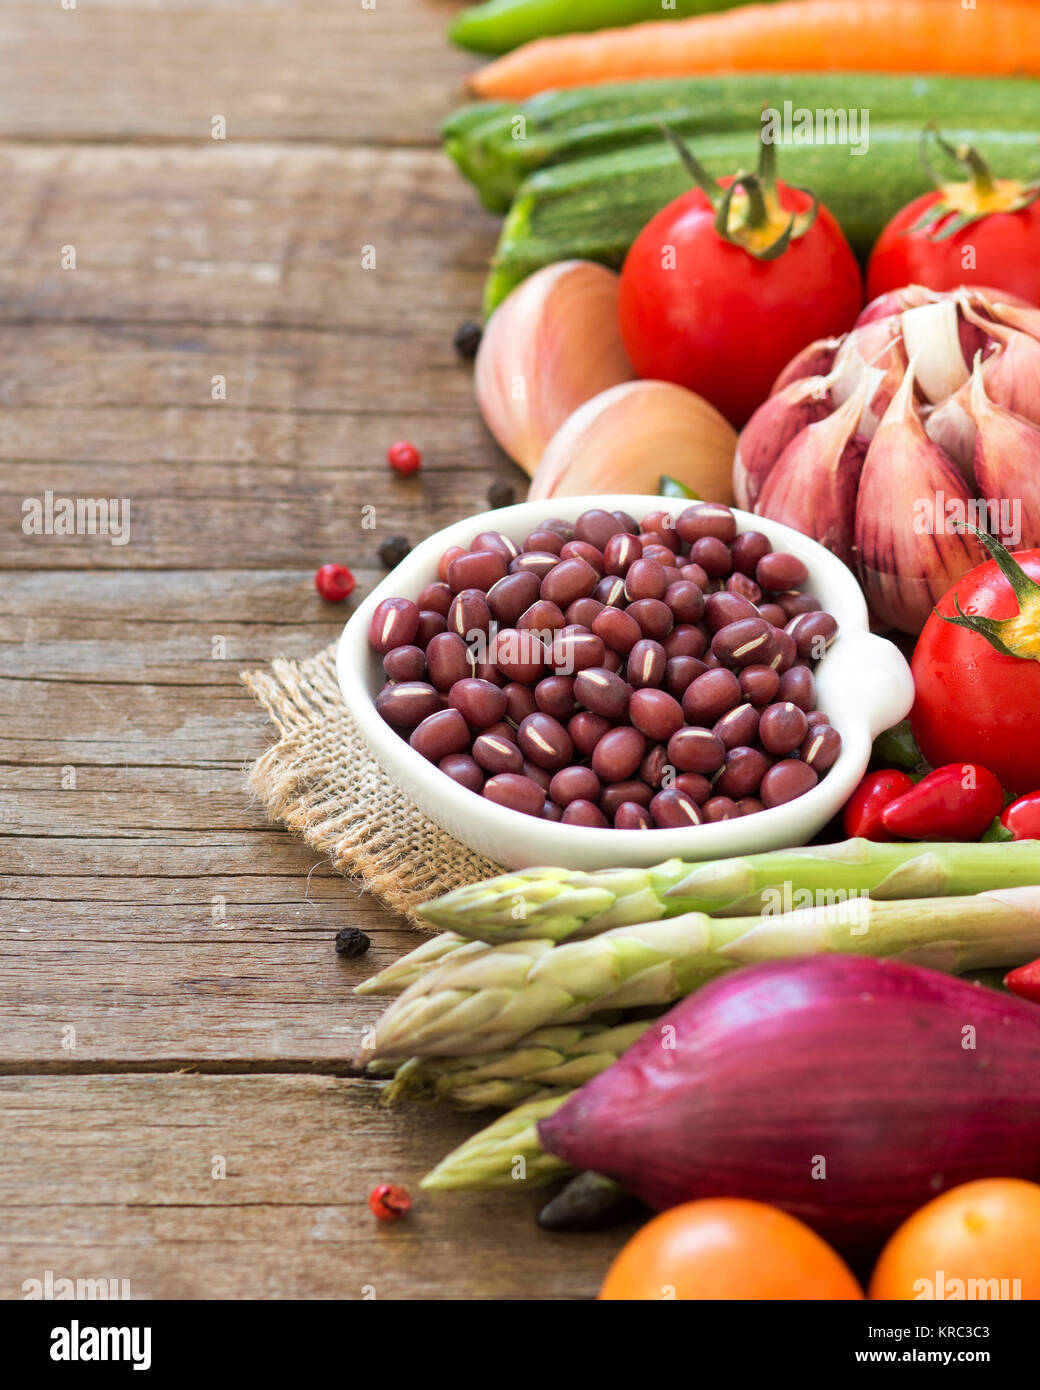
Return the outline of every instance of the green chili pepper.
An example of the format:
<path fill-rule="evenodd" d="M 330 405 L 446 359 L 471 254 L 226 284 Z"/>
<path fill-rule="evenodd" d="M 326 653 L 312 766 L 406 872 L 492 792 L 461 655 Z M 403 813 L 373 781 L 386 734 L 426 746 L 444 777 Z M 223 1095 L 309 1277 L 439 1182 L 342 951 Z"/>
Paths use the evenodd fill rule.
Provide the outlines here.
<path fill-rule="evenodd" d="M 669 475 L 661 475 L 659 479 L 658 495 L 665 497 L 687 499 L 698 501 L 702 500 L 696 492 L 687 485 Z"/>
<path fill-rule="evenodd" d="M 450 36 L 460 46 L 480 52 L 499 54 L 539 37 L 625 26 L 644 21 L 676 19 L 733 8 L 744 0 L 488 0 L 463 11 L 449 30 Z"/>

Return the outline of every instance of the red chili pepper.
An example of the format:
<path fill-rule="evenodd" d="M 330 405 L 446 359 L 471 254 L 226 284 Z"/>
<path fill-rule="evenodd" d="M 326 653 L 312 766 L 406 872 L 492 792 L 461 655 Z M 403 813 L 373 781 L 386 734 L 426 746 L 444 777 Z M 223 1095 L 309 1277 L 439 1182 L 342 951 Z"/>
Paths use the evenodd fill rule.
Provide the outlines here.
<path fill-rule="evenodd" d="M 971 841 L 979 839 L 1001 812 L 1004 799 L 1001 785 L 996 777 L 985 768 L 973 763 L 954 763 L 937 769 L 884 808 L 881 817 L 885 829 L 902 838 L 927 840 L 938 839 Z"/>
<path fill-rule="evenodd" d="M 374 1215 L 382 1221 L 393 1222 L 401 1219 L 408 1215 L 411 1207 L 411 1198 L 405 1188 L 392 1184 L 380 1183 L 369 1193 L 368 1204 Z"/>
<path fill-rule="evenodd" d="M 1004 983 L 1009 990 L 1017 995 L 1035 1002 L 1040 1003 L 1040 959 L 1011 971 L 1005 978 Z"/>
<path fill-rule="evenodd" d="M 1034 791 L 1019 798 L 1010 804 L 1000 817 L 1000 823 L 1008 835 L 1000 837 L 1021 840 L 1040 839 L 1040 791 Z"/>
<path fill-rule="evenodd" d="M 914 782 L 906 773 L 893 769 L 887 769 L 866 775 L 850 797 L 844 809 L 843 822 L 845 832 L 848 837 L 860 837 L 875 841 L 889 841 L 896 838 L 884 829 L 881 820 L 881 813 L 885 806 L 914 787 Z"/>

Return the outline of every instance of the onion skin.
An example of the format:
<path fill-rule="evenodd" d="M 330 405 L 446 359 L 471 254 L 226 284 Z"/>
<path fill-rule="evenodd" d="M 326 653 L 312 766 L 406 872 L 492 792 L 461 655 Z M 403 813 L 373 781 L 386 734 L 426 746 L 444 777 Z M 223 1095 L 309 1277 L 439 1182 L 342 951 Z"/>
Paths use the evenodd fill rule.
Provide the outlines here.
<path fill-rule="evenodd" d="M 618 276 L 601 265 L 579 259 L 547 265 L 526 279 L 498 307 L 486 325 L 475 362 L 474 383 L 478 407 L 489 430 L 504 451 L 530 475 L 554 432 L 580 405 L 607 388 L 635 377 L 625 352 L 618 324 Z"/>
<path fill-rule="evenodd" d="M 1036 1178 L 1040 1173 L 1040 1013 L 1035 1004 L 897 961 L 835 955 L 772 963 L 741 970 L 696 992 L 651 1027 L 620 1061 L 589 1083 L 538 1128 L 542 1147 L 581 1170 L 591 1169 L 613 1178 L 656 1210 L 708 1196 L 737 1196 L 772 1203 L 801 1219 L 849 1255 L 869 1256 L 902 1220 L 945 1188 L 990 1175 Z"/>
<path fill-rule="evenodd" d="M 733 460 L 737 443 L 737 433 L 714 407 L 689 389 L 670 382 L 640 380 L 618 384 L 587 401 L 565 420 L 548 443 L 533 475 L 527 500 L 588 494 L 637 493 L 657 494 L 661 475 L 667 475 L 690 487 L 703 500 L 732 504 Z"/>

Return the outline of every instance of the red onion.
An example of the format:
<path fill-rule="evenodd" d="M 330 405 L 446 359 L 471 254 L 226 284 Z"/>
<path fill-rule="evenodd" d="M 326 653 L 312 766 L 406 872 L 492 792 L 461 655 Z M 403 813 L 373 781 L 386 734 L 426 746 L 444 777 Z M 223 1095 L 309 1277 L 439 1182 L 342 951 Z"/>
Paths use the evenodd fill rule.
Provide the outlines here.
<path fill-rule="evenodd" d="M 914 966 L 863 957 L 826 956 L 773 963 L 741 970 L 691 995 L 651 1027 L 625 1055 L 538 1126 L 542 1147 L 581 1170 L 592 1170 L 615 1179 L 656 1210 L 700 1197 L 729 1195 L 771 1202 L 802 1219 L 847 1252 L 868 1253 L 909 1214 L 945 1188 L 988 1175 L 1040 1178 L 1040 1008 L 1028 1002 Z"/>

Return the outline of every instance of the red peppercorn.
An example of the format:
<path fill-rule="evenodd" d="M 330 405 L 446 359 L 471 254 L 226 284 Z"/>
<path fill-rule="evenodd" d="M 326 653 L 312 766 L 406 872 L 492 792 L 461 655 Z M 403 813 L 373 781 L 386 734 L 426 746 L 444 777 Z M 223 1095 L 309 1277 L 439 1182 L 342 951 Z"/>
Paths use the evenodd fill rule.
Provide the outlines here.
<path fill-rule="evenodd" d="M 397 1221 L 407 1216 L 411 1207 L 411 1198 L 404 1188 L 393 1184 L 381 1183 L 376 1186 L 369 1195 L 368 1202 L 370 1209 L 379 1220 L 390 1222 Z"/>
<path fill-rule="evenodd" d="M 411 444 L 405 441 L 400 441 L 391 445 L 387 452 L 387 462 L 392 469 L 403 475 L 410 475 L 419 470 L 422 460 L 420 452 Z"/>
<path fill-rule="evenodd" d="M 319 568 L 314 577 L 315 588 L 324 600 L 331 602 L 342 602 L 351 594 L 355 586 L 355 577 L 347 566 L 336 564 L 325 564 Z"/>

